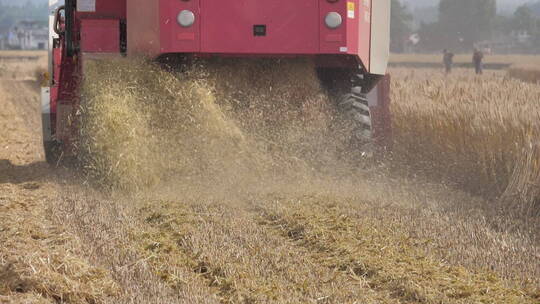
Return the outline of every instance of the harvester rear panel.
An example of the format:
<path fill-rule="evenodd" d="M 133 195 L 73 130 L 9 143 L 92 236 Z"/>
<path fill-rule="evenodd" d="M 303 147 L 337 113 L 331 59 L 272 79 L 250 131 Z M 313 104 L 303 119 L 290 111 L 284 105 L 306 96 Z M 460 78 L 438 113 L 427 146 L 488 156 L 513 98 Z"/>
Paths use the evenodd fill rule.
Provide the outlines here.
<path fill-rule="evenodd" d="M 50 86 L 43 91 L 43 113 L 45 146 L 48 151 L 55 146 L 64 152 L 68 151 L 77 133 L 73 117 L 79 108 L 79 90 L 84 71 L 84 60 L 101 56 L 140 55 L 156 58 L 171 56 L 181 56 L 186 58 L 205 57 L 310 57 L 317 65 L 322 85 L 334 96 L 337 104 L 346 107 L 349 112 L 360 108 L 365 109 L 351 115 L 371 129 L 371 121 L 366 98 L 357 94 L 369 92 L 385 73 L 389 55 L 389 32 L 390 0 L 157 0 L 50 0 Z M 381 105 L 386 108 L 374 112 L 388 112 L 387 103 L 374 99 L 370 104 L 372 108 Z M 371 130 L 363 130 L 361 134 L 370 135 Z M 390 124 L 386 121 L 379 124 Z"/>

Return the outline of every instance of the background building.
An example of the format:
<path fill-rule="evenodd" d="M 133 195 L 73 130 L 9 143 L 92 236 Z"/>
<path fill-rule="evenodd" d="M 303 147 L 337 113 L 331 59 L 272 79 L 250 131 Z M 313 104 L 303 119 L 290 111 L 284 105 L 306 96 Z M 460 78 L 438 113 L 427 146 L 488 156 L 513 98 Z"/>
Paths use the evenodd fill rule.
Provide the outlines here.
<path fill-rule="evenodd" d="M 7 36 L 7 47 L 11 49 L 32 50 L 43 50 L 47 48 L 48 38 L 48 29 L 42 25 L 42 22 L 32 21 L 19 21 L 9 29 Z"/>

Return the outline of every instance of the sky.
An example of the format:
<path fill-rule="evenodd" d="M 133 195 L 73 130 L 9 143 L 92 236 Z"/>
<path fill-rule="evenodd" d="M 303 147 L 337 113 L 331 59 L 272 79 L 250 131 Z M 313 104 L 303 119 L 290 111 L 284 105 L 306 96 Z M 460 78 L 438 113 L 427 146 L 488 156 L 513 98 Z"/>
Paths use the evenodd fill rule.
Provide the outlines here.
<path fill-rule="evenodd" d="M 525 3 L 531 2 L 535 2 L 535 0 L 497 0 L 498 5 L 499 9 L 501 9 L 508 10 L 506 9 L 514 10 L 516 7 Z M 404 2 L 408 4 L 411 8 L 417 7 L 428 6 L 433 6 L 438 4 L 439 0 L 402 0 L 402 2 Z"/>
<path fill-rule="evenodd" d="M 540 0 L 497 0 L 499 9 L 502 10 L 509 10 L 513 11 L 518 6 L 525 3 L 531 2 L 540 1 Z M 439 0 L 400 0 L 408 4 L 410 8 L 420 7 L 425 6 L 434 6 L 438 4 Z M 5 0 L 0 0 L 0 3 L 7 4 L 21 4 L 21 5 L 25 4 L 28 0 Z M 47 3 L 49 0 L 29 0 L 33 3 Z"/>
<path fill-rule="evenodd" d="M 2 4 L 19 5 L 23 5 L 27 3 L 27 1 L 30 1 L 32 3 L 37 4 L 41 4 L 48 3 L 48 0 L 0 0 L 1 5 Z"/>

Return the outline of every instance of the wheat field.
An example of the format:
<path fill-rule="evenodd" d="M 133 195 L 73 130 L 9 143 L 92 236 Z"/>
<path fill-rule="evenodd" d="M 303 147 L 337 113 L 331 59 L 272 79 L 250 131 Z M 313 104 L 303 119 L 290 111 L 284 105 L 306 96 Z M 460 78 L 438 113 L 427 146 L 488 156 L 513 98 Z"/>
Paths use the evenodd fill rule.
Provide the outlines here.
<path fill-rule="evenodd" d="M 150 61 L 125 59 L 90 65 L 83 93 L 81 157 L 82 169 L 46 167 L 39 145 L 39 108 L 37 88 L 10 69 L 22 63 L 7 64 L 4 82 L 0 84 L 0 124 L 7 131 L 0 134 L 0 254 L 0 303 L 348 303 L 399 304 L 540 303 L 540 244 L 536 197 L 537 160 L 536 133 L 538 87 L 508 77 L 504 72 L 489 72 L 481 78 L 464 69 L 446 77 L 438 70 L 392 69 L 392 84 L 394 144 L 391 152 L 376 161 L 362 159 L 348 147 L 348 129 L 319 87 L 310 61 L 252 62 L 222 61 L 197 66 L 196 72 L 181 73 L 163 69 Z M 21 96 L 36 102 L 19 103 Z M 254 77 L 264 67 L 264 76 Z"/>
<path fill-rule="evenodd" d="M 409 164 L 416 169 L 438 179 L 449 181 L 472 192 L 494 199 L 501 196 L 507 199 L 502 207 L 522 210 L 536 216 L 540 209 L 537 198 L 533 194 L 538 186 L 537 174 L 539 170 L 537 158 L 538 132 L 540 87 L 507 77 L 504 72 L 490 72 L 482 76 L 475 76 L 470 70 L 459 70 L 448 76 L 434 70 L 422 70 L 414 71 L 402 69 L 393 70 L 394 80 L 392 89 L 395 141 L 394 157 Z"/>

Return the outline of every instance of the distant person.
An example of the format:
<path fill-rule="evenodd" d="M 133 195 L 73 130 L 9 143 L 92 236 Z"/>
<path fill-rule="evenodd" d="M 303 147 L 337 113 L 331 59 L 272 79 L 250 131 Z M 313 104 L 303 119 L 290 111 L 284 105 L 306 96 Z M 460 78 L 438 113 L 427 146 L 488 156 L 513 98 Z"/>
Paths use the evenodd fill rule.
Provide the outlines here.
<path fill-rule="evenodd" d="M 452 69 L 454 54 L 445 49 L 443 52 L 443 61 L 445 68 L 446 73 L 449 74 L 451 73 Z"/>
<path fill-rule="evenodd" d="M 474 49 L 473 58 L 473 63 L 475 67 L 476 74 L 479 75 L 483 74 L 483 60 L 484 56 L 483 52 L 476 48 Z"/>

